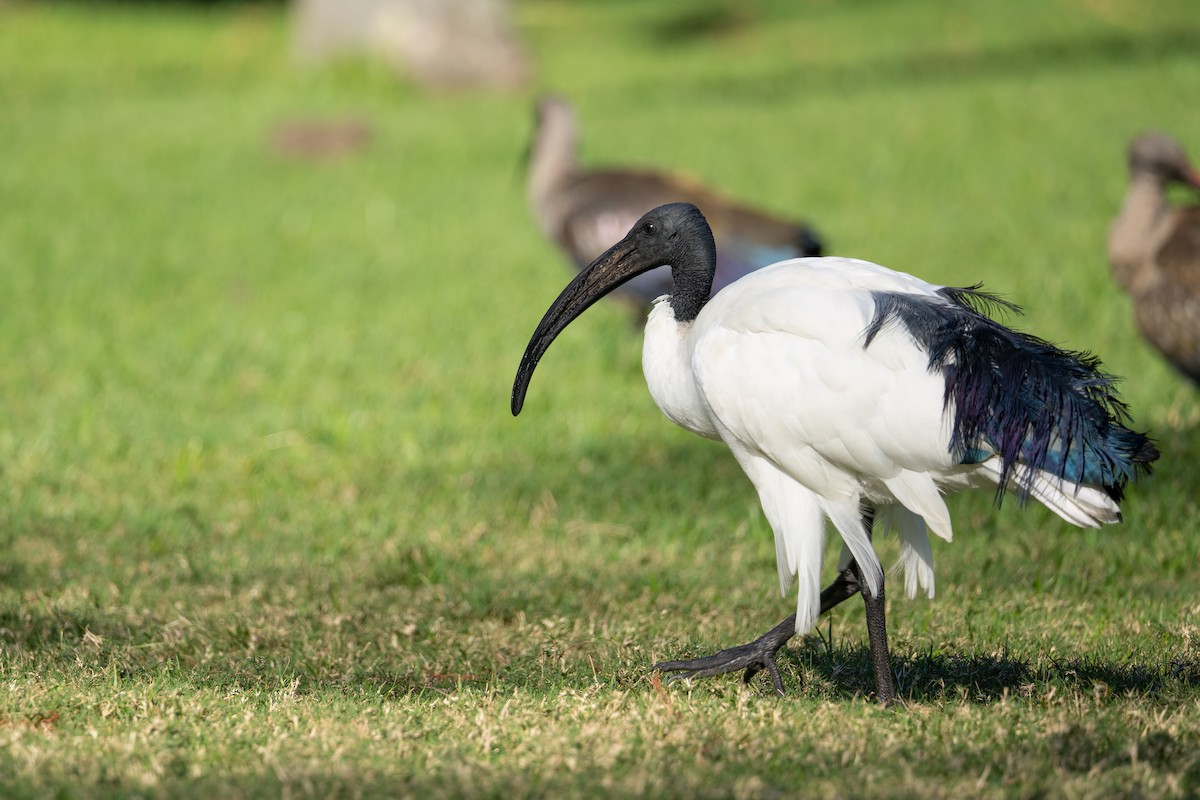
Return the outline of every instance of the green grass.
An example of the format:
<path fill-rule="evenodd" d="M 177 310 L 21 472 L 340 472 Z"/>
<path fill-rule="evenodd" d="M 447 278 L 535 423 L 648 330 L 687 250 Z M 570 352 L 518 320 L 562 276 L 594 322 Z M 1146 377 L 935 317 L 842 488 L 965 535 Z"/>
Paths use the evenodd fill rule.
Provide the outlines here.
<path fill-rule="evenodd" d="M 773 543 L 750 486 L 723 448 L 671 427 L 653 406 L 640 376 L 640 344 L 619 307 L 598 306 L 561 338 L 540 368 L 519 421 L 507 412 L 512 375 L 530 331 L 569 273 L 525 213 L 519 167 L 534 94 L 430 96 L 360 63 L 313 75 L 290 68 L 283 10 L 271 5 L 15 4 L 0 9 L 0 679 L 0 791 L 6 796 L 813 796 L 1009 797 L 1194 796 L 1200 792 L 1200 667 L 1198 397 L 1134 335 L 1127 304 L 1107 276 L 1103 235 L 1124 187 L 1123 143 L 1141 127 L 1164 126 L 1200 152 L 1200 25 L 1191 0 L 844 3 L 671 4 L 528 0 L 516 8 L 543 87 L 572 95 L 581 110 L 588 161 L 650 163 L 689 172 L 766 207 L 812 218 L 835 249 L 958 286 L 979 281 L 1026 307 L 1025 329 L 1096 353 L 1119 375 L 1138 424 L 1153 431 L 1165 454 L 1153 480 L 1131 488 L 1124 526 L 1075 531 L 1041 508 L 993 507 L 987 494 L 952 498 L 957 541 L 938 545 L 938 598 L 889 603 L 893 657 L 907 708 L 888 712 L 873 705 L 861 604 L 849 603 L 783 658 L 786 699 L 730 677 L 662 688 L 648 665 L 751 639 L 792 609 L 776 590 Z M 280 123 L 306 118 L 366 120 L 375 136 L 366 151 L 321 163 L 287 158 L 269 144 Z"/>

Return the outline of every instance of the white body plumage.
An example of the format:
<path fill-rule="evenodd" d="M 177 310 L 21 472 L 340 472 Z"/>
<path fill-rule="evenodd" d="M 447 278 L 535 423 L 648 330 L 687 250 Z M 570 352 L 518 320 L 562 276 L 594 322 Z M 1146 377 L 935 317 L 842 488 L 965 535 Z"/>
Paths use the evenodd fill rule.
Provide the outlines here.
<path fill-rule="evenodd" d="M 883 571 L 861 518 L 864 503 L 877 508 L 877 519 L 899 535 L 907 595 L 934 591 L 932 553 L 926 527 L 948 541 L 953 533 L 941 492 L 972 486 L 995 485 L 1000 474 L 999 457 L 968 465 L 958 464 L 950 448 L 953 409 L 945 407 L 945 378 L 929 368 L 929 356 L 902 325 L 890 322 L 866 345 L 866 332 L 877 312 L 873 292 L 919 295 L 949 304 L 934 285 L 869 262 L 843 258 L 808 258 L 780 262 L 746 276 L 718 293 L 690 323 L 678 323 L 667 296 L 654 303 L 645 331 L 643 367 L 650 392 L 659 408 L 676 424 L 703 436 L 724 441 L 756 488 L 775 537 L 781 590 L 786 593 L 793 578 L 799 578 L 796 628 L 801 634 L 812 629 L 818 615 L 825 518 L 830 519 L 844 543 L 843 562 L 853 556 L 861 567 L 867 591 L 876 595 Z M 1119 520 L 1119 509 L 1102 488 L 1075 484 L 1026 469 L 1016 475 L 1020 485 L 1070 523 L 1092 527 Z"/>

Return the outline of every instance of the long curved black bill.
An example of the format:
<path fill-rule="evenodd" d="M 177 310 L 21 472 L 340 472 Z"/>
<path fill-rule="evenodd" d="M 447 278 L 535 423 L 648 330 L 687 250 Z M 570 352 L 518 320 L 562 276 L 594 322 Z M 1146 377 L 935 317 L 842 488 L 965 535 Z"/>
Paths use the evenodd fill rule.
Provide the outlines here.
<path fill-rule="evenodd" d="M 635 245 L 626 237 L 600 256 L 572 280 L 551 305 L 536 328 L 527 346 L 516 374 L 511 397 L 511 409 L 514 416 L 520 414 L 532 375 L 538 363 L 556 337 L 575 319 L 598 300 L 628 280 L 658 265 L 646 263 L 638 258 Z"/>

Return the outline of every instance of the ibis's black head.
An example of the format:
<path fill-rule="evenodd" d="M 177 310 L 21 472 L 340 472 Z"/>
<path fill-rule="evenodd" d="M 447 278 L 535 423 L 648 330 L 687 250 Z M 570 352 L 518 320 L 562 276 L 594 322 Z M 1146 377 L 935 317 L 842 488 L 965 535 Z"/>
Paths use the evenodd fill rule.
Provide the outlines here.
<path fill-rule="evenodd" d="M 1132 175 L 1144 174 L 1153 176 L 1164 183 L 1180 183 L 1200 188 L 1200 173 L 1193 167 L 1181 145 L 1170 135 L 1156 131 L 1141 133 L 1130 142 L 1128 153 L 1128 164 Z"/>
<path fill-rule="evenodd" d="M 519 415 L 534 368 L 555 338 L 565 327 L 599 299 L 633 277 L 656 267 L 670 264 L 674 283 L 670 300 L 677 322 L 693 321 L 708 298 L 716 265 L 716 248 L 711 229 L 699 209 L 689 203 L 674 203 L 655 208 L 643 216 L 624 237 L 577 275 L 552 304 L 537 327 L 526 349 L 515 378 L 511 400 L 512 414 Z"/>

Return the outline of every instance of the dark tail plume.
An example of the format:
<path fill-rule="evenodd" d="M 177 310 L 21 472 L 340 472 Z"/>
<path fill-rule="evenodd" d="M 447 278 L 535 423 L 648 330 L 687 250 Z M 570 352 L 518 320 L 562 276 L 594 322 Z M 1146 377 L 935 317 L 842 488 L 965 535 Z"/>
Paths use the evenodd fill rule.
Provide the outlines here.
<path fill-rule="evenodd" d="M 998 502 L 1019 469 L 1043 470 L 1070 482 L 1103 486 L 1114 499 L 1120 500 L 1127 481 L 1149 473 L 1160 452 L 1146 435 L 1130 430 L 1128 410 L 1116 393 L 1114 378 L 1101 370 L 1099 360 L 1090 354 L 1064 350 L 1038 338 L 1012 330 L 994 321 L 987 313 L 1002 309 L 1019 312 L 1017 306 L 972 287 L 941 289 L 944 300 L 894 293 L 876 293 L 876 314 L 865 334 L 867 345 L 890 319 L 899 320 L 929 355 L 929 368 L 944 373 L 946 405 L 955 409 L 950 449 L 962 463 L 975 463 L 997 454 L 1002 459 Z M 1029 494 L 1017 480 L 1017 495 L 1023 499 Z"/>

